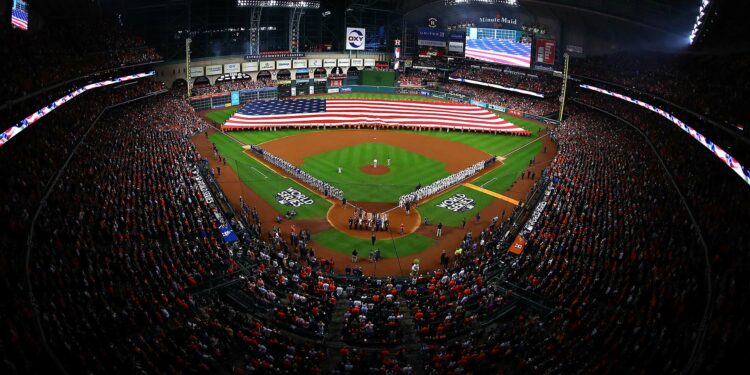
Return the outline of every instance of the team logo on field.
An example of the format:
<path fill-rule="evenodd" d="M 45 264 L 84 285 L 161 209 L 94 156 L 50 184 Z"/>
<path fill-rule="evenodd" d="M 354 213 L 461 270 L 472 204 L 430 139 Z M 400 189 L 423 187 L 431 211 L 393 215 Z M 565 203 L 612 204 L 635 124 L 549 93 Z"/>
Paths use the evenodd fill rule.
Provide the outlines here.
<path fill-rule="evenodd" d="M 303 205 L 312 205 L 315 201 L 301 192 L 291 187 L 276 194 L 275 193 L 275 197 L 280 204 L 296 207 L 299 207 Z"/>
<path fill-rule="evenodd" d="M 468 197 L 464 194 L 456 194 L 436 205 L 454 212 L 463 212 L 468 211 L 474 208 L 474 200 Z"/>

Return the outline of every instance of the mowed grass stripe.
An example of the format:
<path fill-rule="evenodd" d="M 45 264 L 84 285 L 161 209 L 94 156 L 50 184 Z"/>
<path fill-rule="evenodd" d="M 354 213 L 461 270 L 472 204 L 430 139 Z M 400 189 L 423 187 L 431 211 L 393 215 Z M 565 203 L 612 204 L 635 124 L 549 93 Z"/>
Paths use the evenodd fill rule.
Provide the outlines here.
<path fill-rule="evenodd" d="M 320 233 L 314 234 L 312 240 L 316 243 L 329 249 L 346 254 L 351 254 L 352 250 L 357 249 L 359 254 L 360 259 L 366 262 L 370 249 L 380 249 L 382 259 L 383 258 L 409 257 L 405 262 L 405 267 L 410 264 L 412 259 L 411 255 L 419 253 L 429 248 L 435 244 L 436 240 L 419 234 L 413 233 L 403 237 L 397 238 L 392 241 L 390 235 L 384 232 L 376 232 L 377 237 L 375 247 L 371 246 L 371 240 L 352 237 L 335 229 L 331 229 Z M 410 270 L 405 268 L 403 272 L 408 273 Z M 396 249 L 394 251 L 394 241 Z"/>

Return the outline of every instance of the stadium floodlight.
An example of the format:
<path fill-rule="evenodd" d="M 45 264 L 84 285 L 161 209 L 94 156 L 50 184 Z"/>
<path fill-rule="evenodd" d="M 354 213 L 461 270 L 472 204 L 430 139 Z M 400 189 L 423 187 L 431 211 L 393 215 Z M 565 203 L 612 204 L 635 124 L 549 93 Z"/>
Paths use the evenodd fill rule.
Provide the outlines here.
<path fill-rule="evenodd" d="M 704 19 L 706 15 L 708 8 L 711 4 L 710 0 L 702 0 L 698 12 L 693 28 L 690 35 L 689 40 L 691 45 L 693 44 L 695 39 L 699 33 L 701 28 L 701 25 L 705 23 Z"/>
<path fill-rule="evenodd" d="M 445 0 L 445 4 L 446 6 L 475 4 L 479 5 L 483 4 L 488 5 L 499 5 L 518 6 L 517 0 Z"/>
<path fill-rule="evenodd" d="M 264 8 L 291 8 L 314 9 L 319 9 L 320 5 L 320 1 L 306 0 L 237 0 L 237 7 Z"/>

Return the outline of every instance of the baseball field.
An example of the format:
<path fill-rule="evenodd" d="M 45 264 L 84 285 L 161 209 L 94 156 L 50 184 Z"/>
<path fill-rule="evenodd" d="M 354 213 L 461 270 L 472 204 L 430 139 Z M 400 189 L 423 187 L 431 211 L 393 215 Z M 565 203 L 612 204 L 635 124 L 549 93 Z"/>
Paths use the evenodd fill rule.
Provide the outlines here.
<path fill-rule="evenodd" d="M 244 150 L 243 145 L 256 144 L 286 160 L 312 175 L 341 189 L 349 201 L 382 211 L 394 208 L 400 195 L 413 191 L 418 184 L 426 185 L 492 156 L 498 156 L 499 163 L 478 176 L 420 203 L 412 217 L 392 210 L 392 228 L 406 222 L 406 233 L 378 233 L 376 244 L 385 260 L 409 256 L 407 263 L 416 256 L 421 258 L 425 267 L 429 268 L 432 263 L 425 260 L 439 257 L 440 250 L 452 250 L 467 230 L 478 230 L 493 217 L 511 213 L 514 203 L 523 200 L 525 183 L 520 175 L 538 169 L 555 155 L 549 140 L 538 133 L 544 127 L 537 123 L 499 113 L 498 115 L 531 132 L 528 137 L 469 132 L 382 130 L 365 129 L 252 131 L 214 132 L 208 136 L 198 135 L 195 140 L 200 150 L 205 142 L 208 146 L 208 151 L 201 151 L 207 156 L 213 143 L 224 158 L 226 165 L 219 180 L 228 195 L 242 195 L 266 214 L 270 219 L 294 209 L 298 215 L 281 225 L 302 227 L 311 231 L 315 248 L 341 264 L 348 262 L 347 256 L 356 247 L 362 256 L 371 248 L 370 233 L 353 232 L 337 221 L 346 214 L 336 213 L 341 203 L 329 200 Z M 347 97 L 387 99 L 431 100 L 420 96 L 357 93 L 353 94 L 333 94 L 336 98 Z M 223 124 L 238 108 L 230 108 L 202 114 L 219 125 Z M 435 239 L 435 226 L 439 222 L 445 226 L 443 237 Z M 378 269 L 398 275 L 395 264 L 390 272 L 387 264 L 378 264 Z M 377 167 L 372 166 L 377 158 Z"/>

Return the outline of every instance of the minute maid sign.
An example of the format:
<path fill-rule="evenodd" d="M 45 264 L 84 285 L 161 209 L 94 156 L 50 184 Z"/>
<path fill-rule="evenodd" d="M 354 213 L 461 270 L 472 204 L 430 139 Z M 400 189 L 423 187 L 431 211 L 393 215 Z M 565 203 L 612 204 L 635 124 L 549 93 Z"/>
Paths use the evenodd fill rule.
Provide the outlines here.
<path fill-rule="evenodd" d="M 365 50 L 365 28 L 357 28 L 347 27 L 346 36 L 346 50 Z"/>
<path fill-rule="evenodd" d="M 518 25 L 518 19 L 516 18 L 508 18 L 503 16 L 499 14 L 496 14 L 495 17 L 483 17 L 479 18 L 479 23 L 503 24 L 514 25 Z"/>

